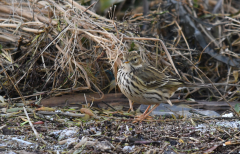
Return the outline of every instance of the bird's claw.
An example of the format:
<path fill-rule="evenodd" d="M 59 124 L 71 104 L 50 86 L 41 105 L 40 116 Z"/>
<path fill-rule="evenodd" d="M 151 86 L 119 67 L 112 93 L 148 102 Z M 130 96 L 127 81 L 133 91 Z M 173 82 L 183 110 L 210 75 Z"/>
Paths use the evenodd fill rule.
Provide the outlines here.
<path fill-rule="evenodd" d="M 140 114 L 142 115 L 135 116 L 133 123 L 135 123 L 140 122 L 140 123 L 147 118 L 147 119 L 152 117 L 144 114 Z"/>

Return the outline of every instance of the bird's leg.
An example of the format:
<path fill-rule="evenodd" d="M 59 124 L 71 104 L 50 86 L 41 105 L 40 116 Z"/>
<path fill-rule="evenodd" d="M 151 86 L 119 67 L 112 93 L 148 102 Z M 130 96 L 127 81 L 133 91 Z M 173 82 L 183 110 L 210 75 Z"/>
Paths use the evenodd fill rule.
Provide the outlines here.
<path fill-rule="evenodd" d="M 144 112 L 143 115 L 146 115 L 151 106 L 150 104 Z"/>
<path fill-rule="evenodd" d="M 142 117 L 142 116 L 146 115 L 151 106 L 152 105 L 149 105 L 146 110 L 145 110 L 143 114 L 136 116 L 136 118 Z"/>
<path fill-rule="evenodd" d="M 143 120 L 154 110 L 161 104 L 155 104 L 155 105 L 148 113 L 144 115 L 145 118 Z"/>
<path fill-rule="evenodd" d="M 129 107 L 128 113 L 131 111 L 129 110 L 134 111 L 133 108 L 133 104 L 134 102 L 129 99 L 129 103 L 130 109 Z"/>
<path fill-rule="evenodd" d="M 151 106 L 152 105 L 149 105 L 146 110 L 145 110 L 143 114 L 136 116 L 135 115 L 135 120 L 132 122 L 135 123 L 138 121 L 141 121 L 137 119 L 140 119 L 144 118 L 144 117 L 147 113 Z"/>
<path fill-rule="evenodd" d="M 159 106 L 159 104 L 155 104 L 155 106 L 148 112 L 147 112 L 151 106 L 150 104 L 148 107 L 142 115 L 138 116 L 137 117 L 133 122 L 134 123 L 138 122 L 136 121 L 140 121 L 140 122 L 147 118 L 149 114 Z"/>

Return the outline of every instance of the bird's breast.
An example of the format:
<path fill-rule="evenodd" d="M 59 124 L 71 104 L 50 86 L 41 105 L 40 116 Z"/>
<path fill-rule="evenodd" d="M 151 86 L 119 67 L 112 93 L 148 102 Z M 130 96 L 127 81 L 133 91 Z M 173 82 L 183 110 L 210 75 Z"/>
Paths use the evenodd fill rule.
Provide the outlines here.
<path fill-rule="evenodd" d="M 138 84 L 138 82 L 133 80 L 130 73 L 126 72 L 122 71 L 124 70 L 119 70 L 117 74 L 117 81 L 120 89 L 123 94 L 129 99 L 137 103 L 142 104 L 148 104 L 148 105 L 152 104 L 161 103 L 163 100 L 161 95 L 155 90 L 147 90 L 145 86 L 145 88 Z"/>

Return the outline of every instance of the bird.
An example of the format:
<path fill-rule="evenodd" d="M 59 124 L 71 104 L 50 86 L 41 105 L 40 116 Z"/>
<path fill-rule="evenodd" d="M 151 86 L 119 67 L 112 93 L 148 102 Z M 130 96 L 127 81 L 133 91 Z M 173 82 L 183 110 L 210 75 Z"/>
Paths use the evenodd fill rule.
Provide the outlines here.
<path fill-rule="evenodd" d="M 142 121 L 147 118 L 150 113 L 162 103 L 168 102 L 172 106 L 170 99 L 174 94 L 177 89 L 181 87 L 191 87 L 186 83 L 180 80 L 167 75 L 149 64 L 143 61 L 140 55 L 136 51 L 132 51 L 123 54 L 123 60 L 121 65 L 118 70 L 117 75 L 117 83 L 122 93 L 131 101 L 141 104 L 149 105 L 142 115 L 135 118 L 135 121 Z M 155 106 L 149 111 L 151 104 Z"/>

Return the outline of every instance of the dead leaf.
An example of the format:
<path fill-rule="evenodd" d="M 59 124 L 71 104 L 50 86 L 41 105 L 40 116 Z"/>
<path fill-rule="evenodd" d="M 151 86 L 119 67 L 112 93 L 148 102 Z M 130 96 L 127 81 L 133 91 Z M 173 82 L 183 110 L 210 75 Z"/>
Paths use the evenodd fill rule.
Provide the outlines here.
<path fill-rule="evenodd" d="M 90 116 L 95 116 L 93 112 L 91 112 L 93 111 L 87 108 L 81 108 L 80 111 L 81 113 L 88 114 Z"/>
<path fill-rule="evenodd" d="M 46 107 L 42 107 L 35 110 L 40 111 L 55 111 L 55 109 L 53 108 Z"/>

